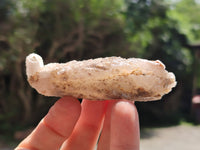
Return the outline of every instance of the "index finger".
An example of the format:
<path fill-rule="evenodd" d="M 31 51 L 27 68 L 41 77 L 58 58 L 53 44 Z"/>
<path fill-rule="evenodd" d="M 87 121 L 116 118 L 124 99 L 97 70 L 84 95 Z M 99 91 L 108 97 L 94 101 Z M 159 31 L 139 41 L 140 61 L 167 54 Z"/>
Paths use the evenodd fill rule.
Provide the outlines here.
<path fill-rule="evenodd" d="M 81 108 L 79 101 L 77 99 L 70 97 L 63 97 L 54 104 L 51 108 L 48 113 L 41 121 L 32 133 L 24 140 L 17 146 L 16 150 L 24 149 L 33 150 L 55 150 L 60 148 L 62 144 L 70 135 L 78 119 L 80 114 Z"/>

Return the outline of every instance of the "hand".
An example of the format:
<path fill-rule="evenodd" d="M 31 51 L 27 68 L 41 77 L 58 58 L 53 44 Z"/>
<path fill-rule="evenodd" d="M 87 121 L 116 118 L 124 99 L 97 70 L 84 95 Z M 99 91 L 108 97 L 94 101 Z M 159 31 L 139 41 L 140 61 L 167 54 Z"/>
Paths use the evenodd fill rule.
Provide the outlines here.
<path fill-rule="evenodd" d="M 138 116 L 136 108 L 133 103 L 125 100 L 115 100 L 97 101 L 83 100 L 81 105 L 77 99 L 70 97 L 63 97 L 54 104 L 51 108 L 46 116 L 42 119 L 38 125 L 30 135 L 19 144 L 15 150 L 79 150 L 94 150 L 98 140 L 98 146 L 97 150 L 139 150 L 139 125 Z"/>

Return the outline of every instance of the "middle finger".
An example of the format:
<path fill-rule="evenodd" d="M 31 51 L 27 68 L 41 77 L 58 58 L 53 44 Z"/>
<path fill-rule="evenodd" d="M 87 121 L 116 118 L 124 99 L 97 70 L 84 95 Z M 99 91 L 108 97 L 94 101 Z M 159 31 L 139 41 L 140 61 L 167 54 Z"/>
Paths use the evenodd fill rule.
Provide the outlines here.
<path fill-rule="evenodd" d="M 63 150 L 93 150 L 96 145 L 99 135 L 106 108 L 107 101 L 97 101 L 83 100 L 81 106 L 82 104 L 82 109 L 80 117 L 76 125 L 72 134 L 68 140 L 63 144 L 62 149 Z"/>

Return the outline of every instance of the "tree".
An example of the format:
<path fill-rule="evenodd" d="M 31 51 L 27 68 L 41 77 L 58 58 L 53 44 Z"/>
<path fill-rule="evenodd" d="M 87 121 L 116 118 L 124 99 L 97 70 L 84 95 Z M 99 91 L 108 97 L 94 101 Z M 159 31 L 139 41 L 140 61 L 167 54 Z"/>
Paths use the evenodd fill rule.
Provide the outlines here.
<path fill-rule="evenodd" d="M 155 120 L 160 120 L 165 118 L 169 116 L 172 118 L 172 113 L 176 114 L 180 113 L 180 110 L 184 110 L 185 104 L 187 105 L 187 112 L 189 109 L 189 105 L 192 91 L 192 66 L 194 58 L 193 54 L 191 52 L 187 47 L 188 43 L 187 36 L 180 31 L 178 27 L 178 22 L 174 19 L 168 16 L 169 7 L 166 5 L 165 1 L 149 0 L 140 0 L 134 1 L 126 0 L 127 7 L 127 11 L 125 13 L 128 31 L 129 37 L 129 41 L 133 44 L 131 48 L 136 50 L 139 56 L 145 58 L 156 60 L 157 59 L 161 60 L 166 66 L 168 70 L 174 72 L 176 76 L 178 83 L 177 87 L 175 91 L 173 90 L 172 96 L 168 95 L 163 98 L 169 100 L 165 103 L 159 102 L 144 104 L 138 104 L 139 109 L 141 113 L 147 112 L 146 115 L 153 114 L 150 116 L 157 119 Z M 187 81 L 187 88 L 180 86 Z M 182 97 L 180 96 L 179 92 L 186 94 Z M 169 113 L 169 109 L 171 109 L 170 114 Z M 144 120 L 149 118 L 145 117 Z M 188 80 L 189 77 L 191 80 Z"/>
<path fill-rule="evenodd" d="M 179 27 L 180 31 L 188 37 L 190 43 L 195 44 L 193 43 L 197 43 L 197 45 L 200 41 L 200 20 L 198 19 L 200 16 L 200 1 L 198 0 L 187 0 L 173 1 L 171 0 L 170 4 L 169 2 L 170 8 L 168 12 L 168 17 L 173 19 L 177 20 Z"/>
<path fill-rule="evenodd" d="M 0 122 L 1 126 L 15 124 L 19 124 L 19 119 L 21 124 L 25 125 L 31 123 L 37 122 L 42 115 L 45 114 L 54 101 L 46 101 L 43 99 L 48 99 L 36 93 L 28 84 L 25 73 L 25 58 L 30 52 L 35 52 L 41 55 L 45 59 L 45 63 L 56 61 L 65 62 L 74 59 L 80 60 L 81 59 L 91 58 L 111 54 L 114 48 L 118 53 L 128 45 L 124 37 L 123 26 L 120 15 L 118 15 L 121 5 L 121 0 L 103 0 L 100 2 L 97 0 L 80 0 L 76 1 L 70 0 L 22 0 L 18 1 L 12 0 L 4 0 L 0 2 L 0 8 L 2 19 L 0 23 L 0 50 L 0 84 L 1 88 L 0 95 L 1 98 L 0 103 Z M 7 133 L 9 129 L 3 131 Z"/>

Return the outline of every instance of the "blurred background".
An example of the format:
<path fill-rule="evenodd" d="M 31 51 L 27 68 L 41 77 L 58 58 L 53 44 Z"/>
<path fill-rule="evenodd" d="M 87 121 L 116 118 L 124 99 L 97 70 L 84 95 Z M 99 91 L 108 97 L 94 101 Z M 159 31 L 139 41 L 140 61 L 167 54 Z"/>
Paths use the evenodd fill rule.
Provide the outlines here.
<path fill-rule="evenodd" d="M 155 129 L 163 127 L 179 126 L 183 127 L 186 124 L 196 131 L 200 129 L 196 124 L 200 123 L 200 18 L 200 0 L 17 0 L 0 0 L 0 149 L 8 145 L 14 145 L 22 139 L 38 122 L 42 118 L 57 99 L 58 98 L 48 98 L 38 94 L 35 90 L 30 87 L 26 79 L 25 70 L 25 58 L 28 54 L 33 52 L 37 53 L 43 57 L 45 63 L 54 62 L 66 62 L 72 60 L 80 60 L 92 58 L 111 56 L 136 57 L 155 60 L 160 59 L 166 66 L 167 70 L 175 73 L 178 83 L 171 93 L 163 97 L 162 101 L 136 103 L 140 116 L 141 132 L 141 139 L 146 138 L 151 139 L 153 135 L 145 130 L 151 128 Z"/>

